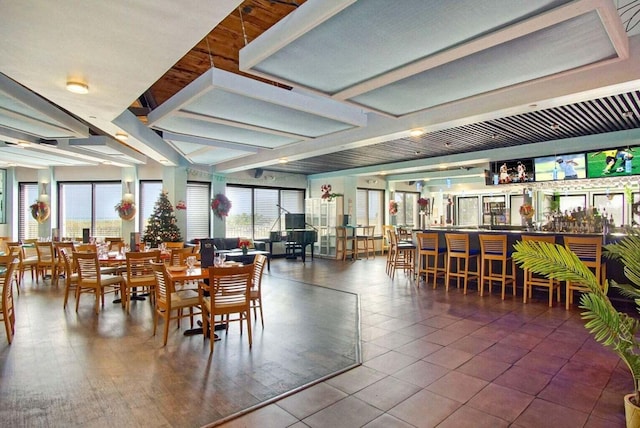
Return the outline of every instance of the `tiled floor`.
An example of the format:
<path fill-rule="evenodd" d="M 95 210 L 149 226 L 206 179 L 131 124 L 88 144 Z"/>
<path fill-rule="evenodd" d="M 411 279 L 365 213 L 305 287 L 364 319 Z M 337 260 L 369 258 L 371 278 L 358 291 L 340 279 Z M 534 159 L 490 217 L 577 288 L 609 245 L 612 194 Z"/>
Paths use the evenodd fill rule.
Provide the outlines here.
<path fill-rule="evenodd" d="M 498 292 L 482 298 L 472 292 L 466 296 L 453 287 L 447 294 L 441 285 L 435 290 L 421 283 L 417 286 L 400 273 L 393 282 L 384 273 L 383 257 L 374 261 L 336 262 L 317 260 L 301 269 L 294 264 L 278 265 L 278 274 L 357 293 L 361 296 L 363 365 L 223 425 L 227 428 L 244 427 L 433 427 L 581 427 L 625 427 L 622 396 L 633 389 L 631 377 L 615 355 L 595 342 L 584 328 L 577 308 L 567 312 L 563 306 L 547 307 L 546 294 L 535 295 L 532 302 L 523 305 L 520 292 L 516 299 L 509 296 L 501 302 Z"/>
<path fill-rule="evenodd" d="M 622 396 L 632 389 L 631 378 L 616 356 L 593 341 L 582 325 L 577 307 L 567 312 L 561 305 L 548 309 L 545 294 L 525 305 L 519 296 L 501 301 L 497 293 L 482 298 L 471 292 L 466 297 L 458 290 L 418 286 L 400 273 L 392 280 L 384 273 L 384 258 L 345 262 L 317 259 L 310 261 L 274 260 L 265 284 L 275 287 L 282 282 L 305 289 L 309 283 L 359 294 L 360 298 L 363 364 L 226 423 L 223 427 L 502 427 L 624 427 Z M 313 330 L 306 325 L 305 309 L 298 311 L 295 302 L 305 298 L 305 306 L 316 300 L 313 289 L 301 294 L 293 287 L 291 298 L 267 309 L 264 332 L 258 329 L 253 351 L 247 352 L 246 341 L 232 332 L 217 345 L 213 361 L 201 357 L 209 348 L 198 339 L 183 337 L 180 330 L 171 330 L 169 347 L 162 349 L 159 337 L 150 337 L 148 305 L 132 308 L 132 315 L 123 325 L 120 311 L 108 307 L 97 321 L 91 314 L 90 301 L 77 317 L 73 311 L 62 312 L 60 292 L 29 284 L 18 303 L 19 328 L 14 346 L 0 345 L 0 426 L 199 426 L 216 421 L 214 408 L 255 405 L 255 400 L 244 403 L 237 389 L 250 390 L 256 400 L 271 376 L 286 380 L 285 367 L 262 366 L 258 378 L 247 375 L 259 361 L 259 346 L 277 355 L 284 339 L 301 345 L 308 341 L 340 341 L 349 333 L 340 326 L 354 321 L 349 305 L 324 301 L 325 319 L 308 321 L 322 326 Z M 342 355 L 315 352 L 294 370 L 313 373 L 319 365 L 327 369 Z M 147 395 L 163 398 L 177 390 L 172 407 L 159 409 Z M 47 319 L 40 316 L 44 298 L 57 308 Z M 95 340 L 78 339 L 75 334 L 86 330 L 101 337 Z M 214 365 L 224 364 L 227 376 L 212 376 Z M 28 383 L 26 398 L 11 384 Z M 89 393 L 78 394 L 77 387 L 89 382 Z M 108 372 L 109 376 L 90 377 L 89 371 Z M 115 338 L 124 351 L 119 351 L 108 338 Z M 42 328 L 47 336 L 35 334 Z M 289 345 L 284 353 L 293 352 Z"/>

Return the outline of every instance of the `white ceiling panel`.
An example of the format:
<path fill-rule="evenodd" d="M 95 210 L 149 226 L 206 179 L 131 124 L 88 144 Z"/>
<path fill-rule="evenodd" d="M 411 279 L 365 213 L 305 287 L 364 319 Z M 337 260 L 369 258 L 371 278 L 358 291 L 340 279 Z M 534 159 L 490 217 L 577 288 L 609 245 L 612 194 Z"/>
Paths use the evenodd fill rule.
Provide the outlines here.
<path fill-rule="evenodd" d="M 416 0 L 399 2 L 376 0 L 357 2 L 346 0 L 323 1 L 310 0 L 240 51 L 240 68 L 245 71 L 287 84 L 303 87 L 383 113 L 400 116 L 437 105 L 601 62 L 623 59 L 628 56 L 628 40 L 615 7 L 610 0 L 545 0 L 521 2 L 506 0 L 479 2 L 472 0 L 449 2 Z"/>
<path fill-rule="evenodd" d="M 296 92 L 216 69 L 211 69 L 148 115 L 148 123 L 152 128 L 166 132 L 197 137 L 209 140 L 209 145 L 215 145 L 217 141 L 269 149 L 275 148 L 359 127 L 365 126 L 367 118 L 362 110 L 327 98 Z"/>

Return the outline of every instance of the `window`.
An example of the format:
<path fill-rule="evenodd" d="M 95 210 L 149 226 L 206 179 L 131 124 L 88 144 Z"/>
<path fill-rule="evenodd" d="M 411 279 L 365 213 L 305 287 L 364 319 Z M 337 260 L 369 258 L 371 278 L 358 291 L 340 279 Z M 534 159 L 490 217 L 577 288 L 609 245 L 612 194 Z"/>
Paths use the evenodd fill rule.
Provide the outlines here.
<path fill-rule="evenodd" d="M 188 217 L 186 238 L 187 242 L 193 239 L 210 237 L 210 215 L 211 211 L 210 204 L 210 185 L 206 183 L 188 182 L 186 189 L 186 201 L 188 212 Z"/>
<path fill-rule="evenodd" d="M 121 200 L 122 186 L 120 182 L 111 183 L 59 183 L 60 237 L 78 238 L 83 236 L 83 229 L 88 228 L 91 236 L 121 236 L 121 220 L 113 207 Z"/>
<path fill-rule="evenodd" d="M 21 240 L 38 238 L 38 222 L 31 216 L 30 205 L 36 201 L 38 197 L 38 185 L 35 183 L 19 183 L 19 199 L 18 204 L 19 208 L 18 223 L 18 239 Z"/>
<path fill-rule="evenodd" d="M 395 192 L 394 199 L 398 204 L 398 212 L 396 218 L 396 224 L 401 225 L 412 226 L 416 224 L 415 220 L 414 220 L 417 215 L 417 208 L 418 210 L 417 201 L 421 195 L 416 192 Z"/>
<path fill-rule="evenodd" d="M 375 232 L 381 235 L 384 217 L 383 212 L 384 214 L 384 190 L 357 189 L 357 196 L 356 201 L 357 209 L 356 224 L 367 226 L 376 226 Z"/>
<path fill-rule="evenodd" d="M 255 239 L 262 239 L 269 238 L 269 232 L 282 230 L 284 223 L 284 209 L 293 213 L 304 213 L 304 190 L 298 190 L 266 188 L 227 186 L 226 193 L 232 204 L 232 208 L 226 222 L 226 237 L 247 237 Z M 278 205 L 283 208 L 281 211 Z"/>
<path fill-rule="evenodd" d="M 155 204 L 158 199 L 163 188 L 163 185 L 161 181 L 140 181 L 140 196 L 139 211 L 140 231 L 144 231 L 147 226 L 148 220 L 153 212 Z"/>

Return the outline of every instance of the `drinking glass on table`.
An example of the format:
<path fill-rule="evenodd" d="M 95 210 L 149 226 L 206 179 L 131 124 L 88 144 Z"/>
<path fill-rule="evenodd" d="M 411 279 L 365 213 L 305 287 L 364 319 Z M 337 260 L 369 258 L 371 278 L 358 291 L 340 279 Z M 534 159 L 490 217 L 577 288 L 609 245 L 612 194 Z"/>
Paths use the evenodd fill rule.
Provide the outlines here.
<path fill-rule="evenodd" d="M 186 263 L 188 267 L 188 272 L 191 273 L 193 272 L 196 261 L 196 257 L 194 256 L 188 256 L 186 259 Z"/>

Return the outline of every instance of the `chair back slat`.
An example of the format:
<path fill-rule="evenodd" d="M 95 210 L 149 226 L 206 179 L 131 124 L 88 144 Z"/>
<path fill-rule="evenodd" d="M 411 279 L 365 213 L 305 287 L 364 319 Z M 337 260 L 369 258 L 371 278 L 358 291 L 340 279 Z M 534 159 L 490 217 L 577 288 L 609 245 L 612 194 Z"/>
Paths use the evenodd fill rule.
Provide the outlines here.
<path fill-rule="evenodd" d="M 469 253 L 469 236 L 466 234 L 450 233 L 446 233 L 445 237 L 447 245 L 447 251 L 450 253 Z"/>
<path fill-rule="evenodd" d="M 438 233 L 417 233 L 416 236 L 418 248 L 422 250 L 435 250 L 439 248 L 439 240 Z"/>
<path fill-rule="evenodd" d="M 85 281 L 99 281 L 100 277 L 100 273 L 98 257 L 97 253 L 89 253 L 73 252 L 73 262 L 78 270 L 78 277 L 80 282 Z"/>
<path fill-rule="evenodd" d="M 162 304 L 166 304 L 168 301 L 168 296 L 170 293 L 169 286 L 169 282 L 166 277 L 166 267 L 164 263 L 152 261 L 150 265 L 156 280 L 155 287 L 156 297 L 156 301 Z"/>

